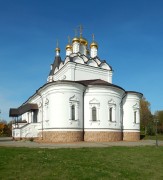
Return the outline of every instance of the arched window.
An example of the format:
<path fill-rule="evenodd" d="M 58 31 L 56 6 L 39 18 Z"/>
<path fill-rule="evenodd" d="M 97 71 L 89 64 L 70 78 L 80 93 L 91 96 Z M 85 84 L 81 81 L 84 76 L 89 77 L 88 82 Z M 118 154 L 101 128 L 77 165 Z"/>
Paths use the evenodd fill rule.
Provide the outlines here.
<path fill-rule="evenodd" d="M 137 103 L 133 105 L 133 123 L 138 124 L 140 123 L 140 113 L 139 104 Z"/>
<path fill-rule="evenodd" d="M 111 122 L 116 122 L 116 104 L 114 100 L 112 98 L 109 102 L 108 100 L 108 121 Z"/>
<path fill-rule="evenodd" d="M 97 120 L 96 109 L 96 107 L 93 107 L 92 110 L 92 120 L 95 121 Z"/>
<path fill-rule="evenodd" d="M 75 120 L 75 105 L 72 105 L 71 108 L 71 114 L 72 120 Z"/>
<path fill-rule="evenodd" d="M 79 110 L 80 110 L 79 107 L 79 101 L 78 97 L 75 96 L 77 95 L 73 95 L 73 96 L 69 98 L 69 120 L 70 124 L 73 123 L 72 120 L 74 121 L 78 121 L 80 117 L 78 116 L 80 115 Z"/>
<path fill-rule="evenodd" d="M 109 121 L 113 121 L 113 108 L 111 106 L 109 109 Z"/>
<path fill-rule="evenodd" d="M 138 112 L 134 111 L 134 123 L 136 123 L 137 119 L 137 113 Z"/>

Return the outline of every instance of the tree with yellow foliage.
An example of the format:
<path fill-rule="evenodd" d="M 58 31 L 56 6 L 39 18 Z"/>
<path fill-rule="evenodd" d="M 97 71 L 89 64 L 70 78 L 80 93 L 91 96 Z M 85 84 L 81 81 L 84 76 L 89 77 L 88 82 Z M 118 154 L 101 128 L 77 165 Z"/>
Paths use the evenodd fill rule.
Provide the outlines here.
<path fill-rule="evenodd" d="M 11 136 L 11 128 L 10 124 L 6 124 L 8 123 L 4 121 L 0 121 L 0 136 Z"/>
<path fill-rule="evenodd" d="M 150 109 L 150 103 L 144 98 L 142 98 L 140 102 L 140 117 L 141 131 L 144 131 L 146 135 L 147 134 L 152 135 L 154 133 L 153 126 L 153 116 Z"/>

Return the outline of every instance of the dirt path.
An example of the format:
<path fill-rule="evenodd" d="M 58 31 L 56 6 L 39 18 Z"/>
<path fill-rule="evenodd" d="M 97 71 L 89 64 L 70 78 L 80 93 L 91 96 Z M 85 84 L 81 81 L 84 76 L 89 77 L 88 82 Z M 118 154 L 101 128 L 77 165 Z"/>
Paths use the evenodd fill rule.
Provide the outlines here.
<path fill-rule="evenodd" d="M 135 142 L 117 141 L 119 142 L 85 142 L 67 143 L 42 143 L 26 141 L 13 141 L 12 138 L 4 137 L 6 138 L 2 137 L 4 138 L 0 138 L 0 146 L 7 147 L 21 147 L 38 148 L 73 148 L 91 147 L 102 147 L 119 146 L 155 146 L 156 141 L 154 140 L 142 140 Z M 158 141 L 159 146 L 163 146 L 163 141 Z"/>

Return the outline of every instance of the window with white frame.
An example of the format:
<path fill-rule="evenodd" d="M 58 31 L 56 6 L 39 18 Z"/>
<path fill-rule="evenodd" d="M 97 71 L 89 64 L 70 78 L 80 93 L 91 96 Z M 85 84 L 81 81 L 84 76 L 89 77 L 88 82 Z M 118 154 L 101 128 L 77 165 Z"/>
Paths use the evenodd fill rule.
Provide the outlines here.
<path fill-rule="evenodd" d="M 74 103 L 71 107 L 71 119 L 74 120 L 75 120 L 75 107 Z"/>
<path fill-rule="evenodd" d="M 99 114 L 100 104 L 98 100 L 94 98 L 89 102 L 90 112 L 90 121 L 95 121 L 93 122 L 99 121 Z"/>
<path fill-rule="evenodd" d="M 93 107 L 92 110 L 92 120 L 95 121 L 97 120 L 97 116 L 96 107 Z"/>
<path fill-rule="evenodd" d="M 137 121 L 137 111 L 134 111 L 134 123 L 138 122 Z"/>
<path fill-rule="evenodd" d="M 110 122 L 115 122 L 116 120 L 116 105 L 115 101 L 111 99 L 111 100 L 108 101 L 108 118 Z"/>
<path fill-rule="evenodd" d="M 70 111 L 69 116 L 69 120 L 78 120 L 79 118 L 79 100 L 78 99 L 75 95 L 73 96 L 69 99 L 69 107 Z"/>
<path fill-rule="evenodd" d="M 133 123 L 135 123 L 135 124 L 140 122 L 139 111 L 139 105 L 136 103 L 137 104 L 133 105 Z"/>
<path fill-rule="evenodd" d="M 113 108 L 111 106 L 109 109 L 109 121 L 113 121 L 112 114 L 112 112 Z"/>

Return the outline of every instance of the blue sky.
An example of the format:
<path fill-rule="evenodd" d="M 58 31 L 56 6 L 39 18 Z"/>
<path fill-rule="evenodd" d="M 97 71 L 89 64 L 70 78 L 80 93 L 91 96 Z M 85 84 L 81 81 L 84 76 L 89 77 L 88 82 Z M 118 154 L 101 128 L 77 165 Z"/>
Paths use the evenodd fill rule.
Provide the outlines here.
<path fill-rule="evenodd" d="M 53 61 L 55 54 L 54 50 L 56 46 L 56 41 L 58 38 L 61 51 L 61 56 L 63 60 L 65 56 L 65 47 L 67 43 L 67 36 L 73 37 L 75 28 L 80 24 L 84 26 L 83 35 L 90 42 L 92 41 L 91 34 L 95 33 L 95 39 L 99 46 L 98 55 L 101 59 L 105 59 L 114 69 L 113 79 L 113 83 L 118 85 L 127 90 L 132 90 L 142 92 L 146 98 L 151 104 L 151 108 L 152 112 L 163 109 L 163 18 L 163 0 L 87 0 L 79 1 L 71 0 L 67 1 L 45 0 L 0 0 L 0 100 L 1 118 L 9 120 L 8 113 L 10 107 L 18 107 L 41 86 L 45 83 L 50 69 L 50 65 Z"/>

